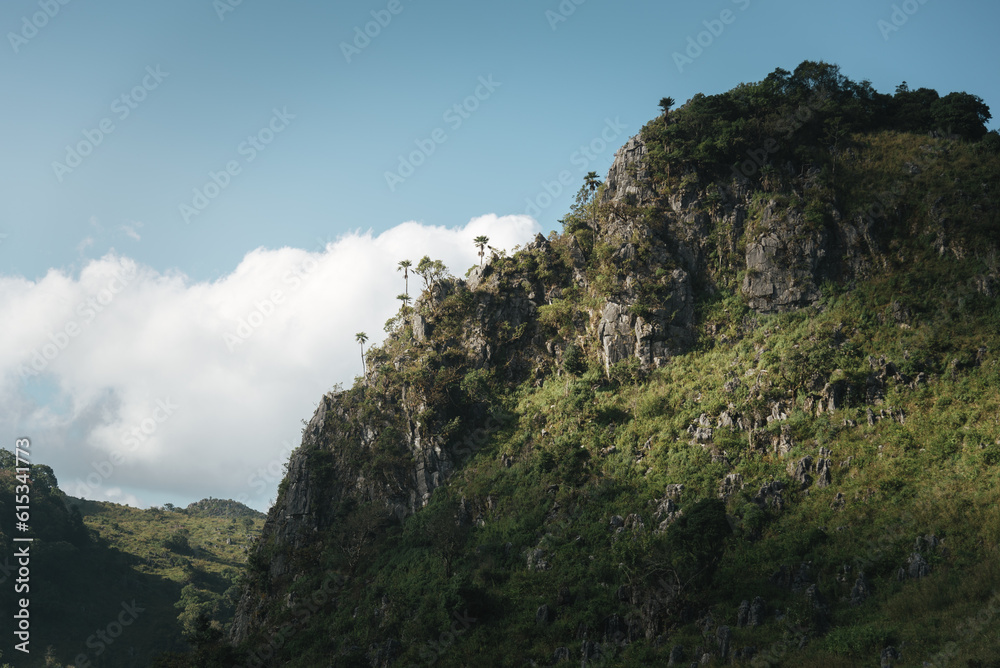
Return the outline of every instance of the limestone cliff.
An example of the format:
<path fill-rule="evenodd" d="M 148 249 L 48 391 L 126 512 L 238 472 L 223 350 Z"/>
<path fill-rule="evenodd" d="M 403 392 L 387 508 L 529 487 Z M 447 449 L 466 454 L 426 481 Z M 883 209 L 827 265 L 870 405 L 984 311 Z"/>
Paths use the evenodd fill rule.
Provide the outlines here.
<path fill-rule="evenodd" d="M 447 278 L 430 285 L 411 310 L 404 310 L 384 346 L 372 354 L 369 377 L 349 391 L 324 395 L 303 433 L 251 561 L 251 574 L 232 627 L 232 639 L 240 644 L 269 634 L 275 609 L 290 605 L 290 586 L 318 569 L 312 558 L 338 540 L 353 560 L 361 559 L 367 535 L 418 512 L 481 445 L 484 425 L 502 423 L 488 390 L 493 379 L 511 388 L 562 372 L 574 349 L 601 363 L 608 374 L 624 363 L 643 372 L 670 364 L 671 358 L 690 349 L 701 333 L 697 305 L 725 292 L 738 295 L 753 312 L 767 314 L 803 308 L 819 302 L 825 281 L 845 286 L 880 269 L 894 250 L 884 231 L 900 212 L 848 217 L 832 192 L 822 191 L 810 169 L 787 169 L 780 187 L 753 188 L 741 179 L 680 178 L 667 187 L 654 181 L 645 140 L 637 135 L 620 148 L 580 233 L 539 237 L 509 257 L 496 253 L 463 279 Z M 938 230 L 920 229 L 946 254 L 972 253 L 962 235 L 948 228 L 947 203 L 937 203 Z M 820 381 L 810 400 L 833 411 L 840 408 L 845 390 Z M 997 270 L 994 262 L 978 279 L 984 295 L 995 291 Z M 728 499 L 740 486 L 731 477 L 722 496 Z M 357 525 L 358 508 L 366 509 L 367 524 Z"/>

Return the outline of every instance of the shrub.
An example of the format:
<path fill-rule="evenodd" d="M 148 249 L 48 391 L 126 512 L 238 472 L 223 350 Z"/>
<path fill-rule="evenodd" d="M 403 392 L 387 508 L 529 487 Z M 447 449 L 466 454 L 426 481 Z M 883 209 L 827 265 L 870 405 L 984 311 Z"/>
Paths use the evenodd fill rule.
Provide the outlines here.
<path fill-rule="evenodd" d="M 567 346 L 563 356 L 563 370 L 567 373 L 574 375 L 578 375 L 582 373 L 586 370 L 585 360 L 582 352 L 576 345 L 571 343 Z"/>

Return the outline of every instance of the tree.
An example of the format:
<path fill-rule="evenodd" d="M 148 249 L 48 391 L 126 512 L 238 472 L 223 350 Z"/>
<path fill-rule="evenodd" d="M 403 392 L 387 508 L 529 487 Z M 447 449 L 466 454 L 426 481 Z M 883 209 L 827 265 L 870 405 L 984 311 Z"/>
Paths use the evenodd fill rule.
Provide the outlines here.
<path fill-rule="evenodd" d="M 365 376 L 367 377 L 367 369 L 365 359 L 365 355 L 364 346 L 368 339 L 368 335 L 364 332 L 360 332 L 356 334 L 356 341 L 360 344 L 362 352 L 363 371 Z"/>
<path fill-rule="evenodd" d="M 459 519 L 462 511 L 460 504 L 452 500 L 447 500 L 443 506 L 427 518 L 426 533 L 430 544 L 441 556 L 446 578 L 450 578 L 454 572 L 454 566 L 464 553 L 464 549 L 471 529 L 468 522 L 463 522 Z"/>
<path fill-rule="evenodd" d="M 404 271 L 404 279 L 405 291 L 408 296 L 408 273 L 409 269 L 412 265 L 411 261 L 407 260 L 403 260 L 398 263 L 397 271 Z"/>
<path fill-rule="evenodd" d="M 662 111 L 664 122 L 664 126 L 668 125 L 670 112 L 676 101 L 671 97 L 663 97 L 658 103 Z M 667 175 L 669 180 L 669 159 L 667 165 Z"/>
<path fill-rule="evenodd" d="M 399 294 L 396 298 L 402 302 L 404 312 L 408 308 L 408 304 L 411 299 L 408 294 L 402 293 L 404 294 Z"/>
<path fill-rule="evenodd" d="M 596 229 L 596 201 L 595 194 L 597 190 L 602 184 L 596 172 L 592 171 L 587 173 L 584 184 L 590 194 L 591 219 L 592 227 Z"/>
<path fill-rule="evenodd" d="M 670 110 L 675 105 L 675 100 L 671 97 L 663 97 L 658 103 L 663 113 L 664 119 L 668 118 Z"/>
<path fill-rule="evenodd" d="M 987 134 L 986 122 L 992 118 L 989 108 L 980 97 L 966 93 L 951 93 L 934 101 L 930 106 L 930 111 L 933 121 L 937 126 L 937 130 L 947 130 L 966 139 L 977 141 Z"/>
<path fill-rule="evenodd" d="M 479 235 L 474 239 L 474 243 L 479 250 L 480 264 L 480 268 L 482 267 L 483 259 L 486 247 L 489 241 L 488 237 L 483 235 Z"/>
<path fill-rule="evenodd" d="M 420 261 L 414 271 L 425 280 L 425 288 L 429 288 L 431 284 L 447 276 L 448 272 L 444 264 L 439 260 L 431 260 L 426 254 Z"/>

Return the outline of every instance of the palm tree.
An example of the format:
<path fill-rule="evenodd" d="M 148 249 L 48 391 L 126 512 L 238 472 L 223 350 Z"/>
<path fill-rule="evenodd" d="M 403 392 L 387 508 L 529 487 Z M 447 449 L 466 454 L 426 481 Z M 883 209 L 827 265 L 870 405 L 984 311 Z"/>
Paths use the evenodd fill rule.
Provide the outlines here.
<path fill-rule="evenodd" d="M 409 301 L 411 300 L 410 296 L 404 293 L 400 294 L 395 297 L 402 302 L 404 311 L 407 309 Z"/>
<path fill-rule="evenodd" d="M 671 97 L 665 97 L 660 99 L 659 105 L 663 112 L 664 124 L 667 125 L 669 118 L 669 114 L 671 109 L 675 103 L 674 99 Z M 670 179 L 670 163 L 669 158 L 666 164 L 667 168 L 667 178 Z M 668 153 L 668 159 L 669 157 L 669 151 Z"/>
<path fill-rule="evenodd" d="M 474 239 L 474 243 L 479 250 L 480 264 L 480 268 L 482 268 L 483 259 L 486 247 L 489 241 L 488 237 L 483 235 L 479 235 Z"/>
<path fill-rule="evenodd" d="M 364 332 L 360 332 L 356 334 L 356 340 L 361 346 L 362 354 L 363 369 L 365 377 L 367 377 L 367 369 L 365 359 L 365 355 L 364 346 L 368 339 L 368 335 Z"/>
<path fill-rule="evenodd" d="M 671 97 L 663 97 L 658 103 L 662 110 L 665 119 L 669 116 L 669 112 L 675 103 L 674 99 Z"/>
<path fill-rule="evenodd" d="M 405 291 L 408 296 L 408 270 L 412 265 L 411 261 L 407 260 L 403 260 L 398 263 L 397 271 L 403 270 L 404 274 L 404 279 Z"/>
<path fill-rule="evenodd" d="M 594 197 L 595 192 L 602 184 L 596 172 L 590 171 L 585 177 L 585 187 L 590 191 L 591 197 L 592 225 L 596 230 L 596 203 Z"/>

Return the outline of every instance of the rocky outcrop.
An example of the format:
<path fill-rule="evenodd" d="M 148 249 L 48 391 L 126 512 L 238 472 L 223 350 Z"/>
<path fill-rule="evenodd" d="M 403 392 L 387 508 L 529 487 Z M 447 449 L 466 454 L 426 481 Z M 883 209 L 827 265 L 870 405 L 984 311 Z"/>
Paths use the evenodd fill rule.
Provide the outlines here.
<path fill-rule="evenodd" d="M 647 147 L 639 135 L 630 138 L 616 153 L 605 182 L 605 201 L 628 203 L 641 206 L 652 204 L 656 195 L 650 186 L 650 176 L 646 163 Z"/>
<path fill-rule="evenodd" d="M 764 209 L 759 225 L 759 231 L 753 239 L 748 239 L 746 253 L 746 271 L 742 289 L 751 307 L 761 312 L 786 311 L 815 303 L 820 298 L 819 285 L 830 244 L 826 230 L 804 220 L 803 214 L 799 211 L 778 206 L 775 201 L 770 201 Z"/>

